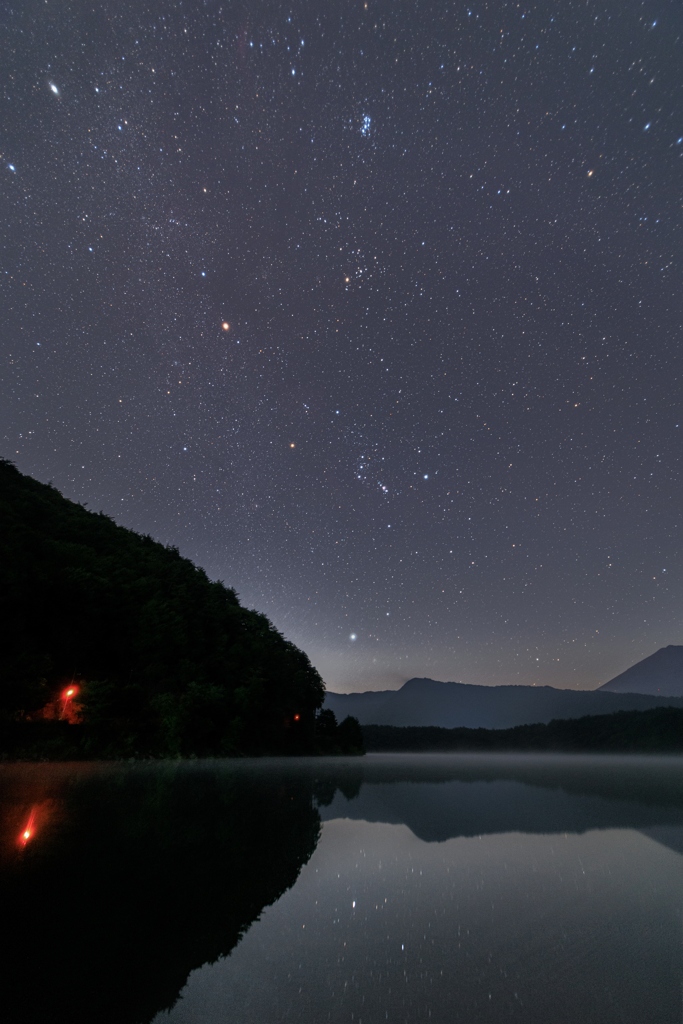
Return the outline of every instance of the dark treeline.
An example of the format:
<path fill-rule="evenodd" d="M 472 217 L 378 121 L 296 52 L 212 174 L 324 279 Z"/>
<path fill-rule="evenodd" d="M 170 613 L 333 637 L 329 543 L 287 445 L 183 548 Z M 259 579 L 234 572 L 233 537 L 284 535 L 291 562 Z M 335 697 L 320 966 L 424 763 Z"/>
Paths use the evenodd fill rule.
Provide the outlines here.
<path fill-rule="evenodd" d="M 242 607 L 233 589 L 213 580 L 177 551 L 115 524 L 112 520 L 65 499 L 57 490 L 23 475 L 9 462 L 0 461 L 0 615 L 4 638 L 0 650 L 0 755 L 27 757 L 201 756 L 270 753 L 360 752 L 361 735 L 355 720 L 338 725 L 325 713 L 317 715 L 324 698 L 324 683 L 304 652 L 285 639 L 262 614 Z"/>
<path fill-rule="evenodd" d="M 581 718 L 554 720 L 547 724 L 533 724 L 498 730 L 464 728 L 363 726 L 362 731 L 367 751 L 390 752 L 515 751 L 683 753 L 683 710 L 676 708 L 658 708 L 642 711 L 620 711 L 609 715 L 587 716 Z"/>

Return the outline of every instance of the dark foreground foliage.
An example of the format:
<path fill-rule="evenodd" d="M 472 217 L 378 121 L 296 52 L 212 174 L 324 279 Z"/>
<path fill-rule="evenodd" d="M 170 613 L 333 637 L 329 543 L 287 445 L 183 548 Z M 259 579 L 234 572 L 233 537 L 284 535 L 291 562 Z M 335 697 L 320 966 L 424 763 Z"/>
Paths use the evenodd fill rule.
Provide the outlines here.
<path fill-rule="evenodd" d="M 88 723 L 71 724 L 67 721 L 43 720 L 30 721 L 20 720 L 0 720 L 0 761 L 71 761 L 116 758 L 117 747 L 101 752 L 92 749 L 95 745 Z M 338 724 L 333 712 L 324 709 L 315 718 L 312 739 L 307 744 L 290 742 L 281 744 L 280 753 L 297 753 L 320 755 L 360 755 L 365 753 L 363 731 L 356 718 L 349 716 Z M 170 756 L 167 751 L 158 749 L 146 754 L 137 753 L 132 756 L 152 759 Z M 193 750 L 184 754 L 190 757 L 198 756 Z M 264 753 L 263 747 L 257 753 Z M 226 756 L 236 752 L 228 751 Z"/>
<path fill-rule="evenodd" d="M 209 577 L 175 550 L 117 525 L 111 519 L 67 500 L 56 490 L 19 473 L 12 464 L 0 460 L 0 614 L 4 639 L 0 649 L 0 755 L 14 757 L 87 757 L 186 756 L 318 752 L 315 719 L 324 697 L 324 684 L 305 654 L 284 638 L 263 615 L 241 606 L 234 591 Z M 81 724 L 44 720 L 46 706 L 58 706 L 60 691 L 72 685 L 78 688 L 70 719 Z M 343 746 L 342 725 L 335 745 Z"/>
<path fill-rule="evenodd" d="M 569 719 L 554 720 L 547 724 L 532 724 L 501 730 L 462 728 L 449 729 L 436 727 L 399 727 L 375 725 L 362 726 L 366 750 L 391 752 L 514 751 L 598 752 L 629 753 L 683 753 L 683 710 L 676 708 L 657 708 L 643 711 L 620 711 L 612 714 Z"/>

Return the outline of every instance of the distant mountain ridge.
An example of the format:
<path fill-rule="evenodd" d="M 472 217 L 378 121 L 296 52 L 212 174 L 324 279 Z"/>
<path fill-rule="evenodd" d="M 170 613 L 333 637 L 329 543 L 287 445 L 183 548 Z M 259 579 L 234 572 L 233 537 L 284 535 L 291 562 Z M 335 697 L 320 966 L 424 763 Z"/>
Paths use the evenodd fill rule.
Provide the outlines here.
<path fill-rule="evenodd" d="M 649 694 L 671 697 L 683 697 L 683 645 L 668 645 L 635 664 L 609 681 L 599 688 L 600 692 Z"/>
<path fill-rule="evenodd" d="M 683 698 L 633 692 L 609 692 L 609 683 L 595 691 L 560 690 L 549 686 L 536 687 L 519 685 L 484 686 L 451 682 L 440 682 L 427 678 L 412 678 L 397 690 L 342 694 L 326 691 L 325 706 L 333 710 L 339 719 L 352 714 L 364 725 L 431 726 L 499 729 L 534 723 L 546 723 L 554 719 L 606 714 L 622 710 L 639 710 L 667 706 L 683 708 Z"/>

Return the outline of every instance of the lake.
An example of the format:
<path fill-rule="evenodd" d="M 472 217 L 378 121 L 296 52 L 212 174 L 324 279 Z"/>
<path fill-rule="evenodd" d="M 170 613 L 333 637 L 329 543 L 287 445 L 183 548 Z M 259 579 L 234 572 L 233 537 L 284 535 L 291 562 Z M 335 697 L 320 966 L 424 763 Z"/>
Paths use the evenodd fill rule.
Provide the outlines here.
<path fill-rule="evenodd" d="M 9 943 L 0 967 L 2 1018 L 6 1024 L 222 1024 L 436 1022 L 555 1024 L 665 1024 L 683 1021 L 683 758 L 442 755 L 370 755 L 354 758 L 0 766 L 0 914 Z"/>

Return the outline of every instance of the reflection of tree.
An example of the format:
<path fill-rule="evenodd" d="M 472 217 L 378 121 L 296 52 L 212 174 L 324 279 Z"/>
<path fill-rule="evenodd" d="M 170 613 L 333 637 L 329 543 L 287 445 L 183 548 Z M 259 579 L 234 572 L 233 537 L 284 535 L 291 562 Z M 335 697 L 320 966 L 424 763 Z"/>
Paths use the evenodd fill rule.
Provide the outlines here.
<path fill-rule="evenodd" d="M 634 756 L 511 754 L 396 754 L 373 755 L 359 760 L 314 761 L 316 789 L 330 798 L 318 799 L 319 804 L 329 804 L 337 788 L 350 800 L 360 791 L 362 784 L 393 783 L 437 783 L 453 781 L 467 782 L 513 780 L 536 787 L 554 789 L 572 793 L 683 809 L 683 759 Z M 352 786 L 353 795 L 346 791 Z"/>
<path fill-rule="evenodd" d="M 0 905 L 4 934 L 13 938 L 0 966 L 5 1020 L 45 1024 L 139 1024 L 173 1004 L 190 971 L 229 953 L 261 911 L 292 885 L 316 846 L 320 826 L 309 773 L 282 775 L 275 784 L 265 771 L 207 763 L 75 769 L 37 766 L 7 767 L 0 778 L 0 803 L 4 810 Z M 21 849 L 17 840 L 33 806 L 48 808 L 36 821 L 36 835 Z"/>

